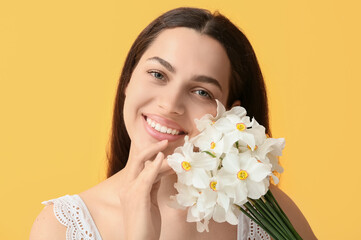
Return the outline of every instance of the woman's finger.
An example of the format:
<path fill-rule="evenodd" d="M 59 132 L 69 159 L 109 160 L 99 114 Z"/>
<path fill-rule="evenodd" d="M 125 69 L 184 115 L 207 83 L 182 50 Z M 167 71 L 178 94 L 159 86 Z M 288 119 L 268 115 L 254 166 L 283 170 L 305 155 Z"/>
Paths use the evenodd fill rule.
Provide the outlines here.
<path fill-rule="evenodd" d="M 143 161 L 144 162 L 148 160 L 153 159 L 154 156 L 165 149 L 166 148 L 168 144 L 168 140 L 163 140 L 153 144 L 152 144 L 140 152 L 137 157 L 139 161 Z"/>
<path fill-rule="evenodd" d="M 149 194 L 154 183 L 157 177 L 164 158 L 164 154 L 161 152 L 159 152 L 154 160 L 151 163 L 150 161 L 146 162 L 144 169 L 142 170 L 137 179 L 143 188 L 145 188 L 145 193 Z"/>
<path fill-rule="evenodd" d="M 168 142 L 167 140 L 163 140 L 154 144 L 152 144 L 146 148 L 141 151 L 138 155 L 128 159 L 127 168 L 129 172 L 129 175 L 133 178 L 137 177 L 144 167 L 144 163 L 149 160 L 152 160 L 156 154 L 162 151 L 168 146 Z"/>
<path fill-rule="evenodd" d="M 164 158 L 161 165 L 160 172 L 161 173 L 168 171 L 171 169 L 173 169 L 169 166 L 167 158 Z"/>

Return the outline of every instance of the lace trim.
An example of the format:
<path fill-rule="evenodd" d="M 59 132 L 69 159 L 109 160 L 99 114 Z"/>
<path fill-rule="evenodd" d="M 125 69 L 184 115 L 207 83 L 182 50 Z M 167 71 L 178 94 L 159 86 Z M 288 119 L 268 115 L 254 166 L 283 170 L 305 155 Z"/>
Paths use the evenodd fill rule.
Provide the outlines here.
<path fill-rule="evenodd" d="M 252 240 L 257 239 L 267 240 L 271 240 L 270 236 L 257 224 L 254 221 L 250 219 L 249 228 L 249 235 L 247 239 Z M 259 238 L 256 238 L 257 237 Z"/>
<path fill-rule="evenodd" d="M 42 204 L 47 205 L 54 204 L 54 213 L 56 217 L 60 223 L 67 227 L 66 236 L 66 240 L 101 240 L 101 237 L 91 216 L 85 204 L 81 198 L 77 195 L 69 196 L 71 195 L 66 195 L 61 197 L 42 202 Z"/>
<path fill-rule="evenodd" d="M 257 224 L 252 220 L 242 213 L 241 213 L 239 218 L 238 231 L 238 236 L 237 240 L 271 240 L 270 236 Z"/>
<path fill-rule="evenodd" d="M 82 199 L 77 195 L 66 195 L 61 197 L 42 202 L 42 204 L 47 205 L 54 204 L 54 213 L 56 217 L 60 223 L 67 227 L 66 236 L 66 240 L 102 240 L 102 239 L 88 209 Z M 241 213 L 239 218 L 238 231 L 238 240 L 271 240 L 270 236 L 257 224 L 242 213 Z"/>

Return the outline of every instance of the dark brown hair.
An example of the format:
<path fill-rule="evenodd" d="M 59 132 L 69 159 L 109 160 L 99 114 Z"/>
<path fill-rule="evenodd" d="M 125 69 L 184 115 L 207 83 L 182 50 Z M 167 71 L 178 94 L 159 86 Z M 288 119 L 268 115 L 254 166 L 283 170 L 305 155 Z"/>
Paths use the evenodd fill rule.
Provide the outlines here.
<path fill-rule="evenodd" d="M 230 107 L 236 100 L 240 100 L 242 106 L 246 109 L 249 116 L 254 118 L 262 125 L 266 128 L 266 132 L 270 135 L 267 97 L 264 80 L 254 51 L 249 41 L 241 31 L 224 16 L 217 12 L 212 14 L 209 10 L 194 8 L 178 8 L 167 12 L 157 18 L 152 22 L 142 31 L 133 44 L 126 58 L 120 78 L 115 100 L 109 152 L 107 155 L 108 161 L 107 178 L 124 168 L 127 162 L 130 148 L 130 139 L 124 124 L 123 114 L 123 110 L 125 95 L 124 91 L 129 82 L 134 69 L 145 51 L 161 32 L 167 29 L 179 27 L 185 27 L 190 28 L 215 39 L 224 47 L 231 62 L 231 75 L 229 93 L 226 107 Z"/>

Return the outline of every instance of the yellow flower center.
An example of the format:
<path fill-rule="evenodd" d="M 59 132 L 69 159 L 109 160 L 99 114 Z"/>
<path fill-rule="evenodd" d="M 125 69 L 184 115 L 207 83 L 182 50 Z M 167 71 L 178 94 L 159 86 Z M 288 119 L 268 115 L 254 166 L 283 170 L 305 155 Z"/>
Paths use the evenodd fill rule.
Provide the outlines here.
<path fill-rule="evenodd" d="M 211 149 L 214 149 L 216 145 L 216 143 L 212 142 L 211 145 Z"/>
<path fill-rule="evenodd" d="M 189 162 L 185 161 L 184 160 L 181 164 L 182 168 L 186 171 L 189 171 L 191 168 L 191 166 Z"/>
<path fill-rule="evenodd" d="M 248 175 L 248 173 L 244 170 L 240 170 L 237 174 L 238 179 L 243 180 L 247 179 Z"/>
<path fill-rule="evenodd" d="M 210 181 L 210 187 L 213 191 L 217 191 L 216 187 L 217 183 L 216 181 L 212 181 L 211 183 Z"/>
<path fill-rule="evenodd" d="M 236 128 L 240 131 L 244 131 L 246 129 L 246 125 L 243 123 L 238 123 L 236 126 Z"/>
<path fill-rule="evenodd" d="M 248 144 L 247 147 L 247 148 L 251 150 L 252 151 L 254 151 L 258 149 L 258 146 L 256 144 L 253 150 L 251 148 Z"/>
<path fill-rule="evenodd" d="M 214 125 L 215 123 L 214 119 L 213 121 L 212 119 L 211 125 Z"/>

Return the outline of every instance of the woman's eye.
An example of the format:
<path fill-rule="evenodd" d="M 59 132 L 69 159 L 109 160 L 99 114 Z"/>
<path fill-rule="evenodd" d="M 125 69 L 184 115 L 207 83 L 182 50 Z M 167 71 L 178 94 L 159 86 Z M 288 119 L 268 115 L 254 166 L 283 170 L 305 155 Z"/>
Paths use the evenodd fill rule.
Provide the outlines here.
<path fill-rule="evenodd" d="M 161 72 L 153 71 L 148 72 L 155 78 L 162 80 L 164 79 L 164 78 L 163 74 L 159 73 Z"/>
<path fill-rule="evenodd" d="M 203 90 L 196 90 L 195 93 L 201 96 L 206 98 L 210 98 L 211 100 L 212 97 L 207 91 Z"/>

